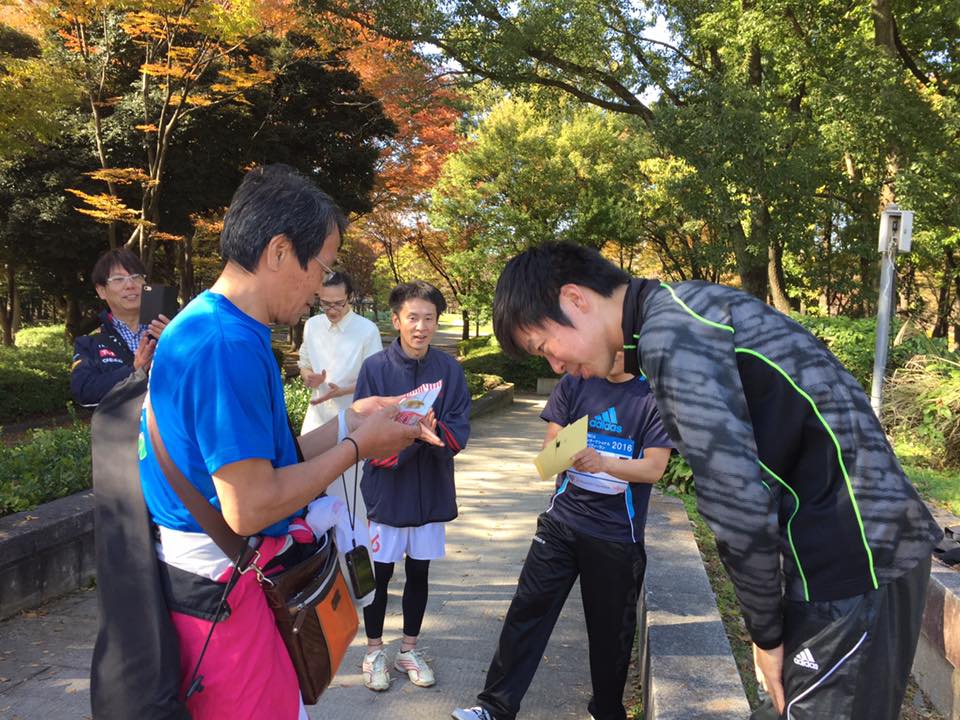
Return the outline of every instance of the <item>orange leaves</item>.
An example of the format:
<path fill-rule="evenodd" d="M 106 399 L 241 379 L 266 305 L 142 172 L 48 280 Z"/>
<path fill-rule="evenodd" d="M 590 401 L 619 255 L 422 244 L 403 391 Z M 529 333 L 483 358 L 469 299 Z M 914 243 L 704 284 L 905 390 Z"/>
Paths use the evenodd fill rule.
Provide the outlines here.
<path fill-rule="evenodd" d="M 129 37 L 137 39 L 154 39 L 163 37 L 169 26 L 166 17 L 157 13 L 148 11 L 126 13 L 120 23 L 122 29 Z"/>
<path fill-rule="evenodd" d="M 120 222 L 132 225 L 152 226 L 154 224 L 140 218 L 138 211 L 128 206 L 118 197 L 107 193 L 89 194 L 75 188 L 66 188 L 68 192 L 81 199 L 87 206 L 76 208 L 78 212 L 89 216 L 102 223 Z M 87 176 L 95 180 L 116 185 L 131 185 L 138 184 L 145 188 L 158 184 L 139 168 L 107 168 L 85 173 Z"/>
<path fill-rule="evenodd" d="M 432 76 L 430 67 L 415 54 L 411 44 L 387 39 L 370 34 L 357 26 L 352 26 L 358 44 L 346 52 L 351 67 L 361 78 L 365 87 L 382 102 L 385 112 L 397 125 L 397 133 L 383 154 L 382 167 L 378 180 L 382 189 L 392 196 L 392 202 L 410 201 L 429 190 L 438 177 L 446 156 L 456 150 L 458 142 L 457 127 L 459 116 L 454 107 L 455 93 L 441 86 Z"/>
<path fill-rule="evenodd" d="M 107 168 L 89 172 L 85 174 L 95 180 L 110 183 L 126 185 L 138 183 L 145 187 L 149 186 L 156 185 L 156 181 L 150 178 L 141 168 L 129 167 L 127 168 Z"/>
<path fill-rule="evenodd" d="M 161 241 L 181 242 L 185 239 L 184 236 L 155 230 L 151 233 L 151 237 L 156 240 Z"/>
<path fill-rule="evenodd" d="M 97 221 L 103 223 L 121 222 L 134 225 L 140 222 L 137 211 L 127 206 L 118 198 L 108 194 L 100 194 L 92 195 L 73 188 L 67 188 L 66 191 L 76 196 L 85 202 L 88 207 L 79 207 L 76 211 L 93 218 Z"/>
<path fill-rule="evenodd" d="M 195 80 L 197 77 L 197 73 L 191 72 L 189 68 L 180 65 L 172 64 L 169 65 L 161 62 L 155 63 L 145 63 L 140 66 L 140 71 L 144 74 L 149 76 L 162 77 L 178 80 Z"/>
<path fill-rule="evenodd" d="M 120 25 L 124 32 L 130 37 L 140 41 L 164 39 L 177 30 L 190 29 L 195 25 L 189 15 L 180 15 L 175 7 L 171 7 L 169 14 L 146 10 L 129 12 L 124 15 Z"/>
<path fill-rule="evenodd" d="M 212 211 L 202 214 L 199 213 L 191 215 L 191 220 L 197 233 L 208 236 L 214 237 L 219 236 L 223 228 L 223 219 L 226 213 L 226 208 L 223 208 L 218 211 Z"/>
<path fill-rule="evenodd" d="M 270 83 L 274 80 L 276 73 L 266 69 L 264 59 L 253 55 L 250 59 L 250 67 L 242 67 L 222 69 L 219 74 L 220 82 L 215 83 L 210 86 L 211 92 L 230 97 L 234 102 L 249 104 L 248 100 L 243 96 L 243 92 L 262 85 Z"/>

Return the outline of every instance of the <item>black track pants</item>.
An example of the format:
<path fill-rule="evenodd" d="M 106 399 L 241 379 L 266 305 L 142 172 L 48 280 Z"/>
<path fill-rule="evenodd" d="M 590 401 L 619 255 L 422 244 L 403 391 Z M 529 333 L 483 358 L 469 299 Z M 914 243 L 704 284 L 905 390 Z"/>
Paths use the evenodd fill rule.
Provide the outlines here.
<path fill-rule="evenodd" d="M 587 630 L 593 695 L 588 710 L 596 720 L 626 720 L 622 699 L 637 622 L 636 609 L 645 567 L 645 555 L 641 544 L 606 541 L 579 533 L 543 514 L 538 518 L 538 527 L 518 581 L 518 587 L 503 624 L 497 650 L 489 669 L 484 690 L 478 696 L 479 702 L 499 720 L 513 720 L 528 689 L 569 592 L 579 575 Z"/>
<path fill-rule="evenodd" d="M 787 706 L 781 718 L 789 720 L 897 720 L 916 648 L 929 579 L 930 563 L 929 558 L 895 581 L 862 595 L 838 601 L 810 602 L 784 602 L 784 687 Z M 768 699 L 752 716 L 752 720 L 772 720 L 778 717 Z"/>

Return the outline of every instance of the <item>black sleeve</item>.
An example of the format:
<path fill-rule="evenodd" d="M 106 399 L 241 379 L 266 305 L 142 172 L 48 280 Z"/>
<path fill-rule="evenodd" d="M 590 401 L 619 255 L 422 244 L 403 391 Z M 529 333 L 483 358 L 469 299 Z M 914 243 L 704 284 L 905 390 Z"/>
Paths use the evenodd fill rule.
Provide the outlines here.
<path fill-rule="evenodd" d="M 75 340 L 75 353 L 72 360 L 70 383 L 71 395 L 77 404 L 86 407 L 94 407 L 117 384 L 128 377 L 133 371 L 132 365 L 125 365 L 105 370 L 95 355 L 95 343 L 88 335 Z"/>

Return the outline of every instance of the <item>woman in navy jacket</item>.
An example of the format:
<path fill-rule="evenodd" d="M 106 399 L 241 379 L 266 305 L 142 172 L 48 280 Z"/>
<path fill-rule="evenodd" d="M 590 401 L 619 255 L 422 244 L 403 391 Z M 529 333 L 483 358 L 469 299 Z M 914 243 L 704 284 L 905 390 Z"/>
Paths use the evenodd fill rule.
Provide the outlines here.
<path fill-rule="evenodd" d="M 372 690 L 387 690 L 390 680 L 382 638 L 388 586 L 396 562 L 405 556 L 406 581 L 403 594 L 403 639 L 393 667 L 407 674 L 412 683 L 425 688 L 435 683 L 432 670 L 416 647 L 427 601 L 429 562 L 444 556 L 445 524 L 457 516 L 453 457 L 466 446 L 469 435 L 470 396 L 462 368 L 457 361 L 445 353 L 429 347 L 441 312 L 447 307 L 441 292 L 423 280 L 398 285 L 389 295 L 393 322 L 400 338 L 364 362 L 356 384 L 355 400 L 373 395 L 393 396 L 409 394 L 423 387 L 442 381 L 440 392 L 433 405 L 437 433 L 445 447 L 435 447 L 419 441 L 392 457 L 366 461 L 361 485 L 370 527 L 370 548 L 375 565 L 377 587 L 374 602 L 363 610 L 369 650 L 363 661 L 364 684 Z"/>

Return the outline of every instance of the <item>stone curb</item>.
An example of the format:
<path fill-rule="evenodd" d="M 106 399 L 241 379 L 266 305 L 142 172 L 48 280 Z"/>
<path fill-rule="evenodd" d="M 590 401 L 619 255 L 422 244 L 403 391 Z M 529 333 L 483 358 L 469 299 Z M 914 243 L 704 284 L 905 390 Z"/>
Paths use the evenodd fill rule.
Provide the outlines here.
<path fill-rule="evenodd" d="M 89 584 L 95 576 L 93 533 L 93 491 L 87 490 L 42 505 L 35 509 L 0 518 L 0 620 L 23 610 L 30 609 L 62 594 L 76 590 Z"/>
<path fill-rule="evenodd" d="M 934 559 L 932 563 L 930 581 L 918 645 L 912 672 L 918 684 L 939 712 L 951 720 L 960 720 L 960 572 Z"/>
<path fill-rule="evenodd" d="M 647 564 L 643 594 L 640 601 L 641 637 L 638 650 L 643 681 L 643 705 L 645 720 L 742 720 L 750 716 L 750 709 L 688 516 L 681 500 L 654 492 L 651 499 L 645 534 Z"/>
<path fill-rule="evenodd" d="M 514 397 L 514 383 L 504 383 L 489 391 L 483 396 L 472 402 L 470 415 L 471 419 L 506 407 L 513 403 Z"/>

